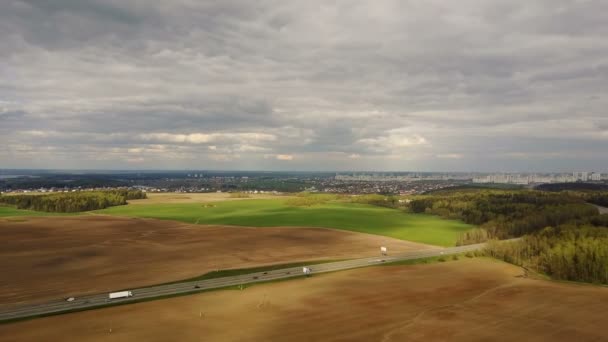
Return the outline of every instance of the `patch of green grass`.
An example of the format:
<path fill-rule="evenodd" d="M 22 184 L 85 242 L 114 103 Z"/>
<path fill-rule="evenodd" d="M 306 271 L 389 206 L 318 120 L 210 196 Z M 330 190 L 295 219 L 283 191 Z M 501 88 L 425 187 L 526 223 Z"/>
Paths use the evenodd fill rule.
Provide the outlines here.
<path fill-rule="evenodd" d="M 73 215 L 77 215 L 77 213 L 58 213 L 46 212 L 27 210 L 23 210 L 8 206 L 0 206 L 0 217 L 22 217 L 26 216 L 30 217 L 49 216 L 60 216 Z"/>
<path fill-rule="evenodd" d="M 156 285 L 166 285 L 185 282 L 206 280 L 211 279 L 255 273 L 297 267 L 309 265 L 314 265 L 340 261 L 343 260 L 322 260 L 320 261 L 307 261 L 292 263 L 263 266 L 251 268 L 233 269 L 214 271 L 195 277 L 161 284 Z"/>
<path fill-rule="evenodd" d="M 455 255 L 443 256 L 438 256 L 422 258 L 390 262 L 374 265 L 375 266 L 399 266 L 408 265 L 429 264 L 436 263 L 440 262 L 455 261 L 460 259 L 454 259 L 453 256 L 461 257 L 464 254 L 453 254 Z"/>
<path fill-rule="evenodd" d="M 333 228 L 392 237 L 399 239 L 442 246 L 453 246 L 461 233 L 474 227 L 459 221 L 445 220 L 431 215 L 406 213 L 400 210 L 363 204 L 332 202 L 306 207 L 288 206 L 283 199 L 272 200 L 250 200 L 217 202 L 212 206 L 205 206 L 200 203 L 131 205 L 113 207 L 93 212 L 94 213 L 173 220 L 191 223 L 241 226 L 270 227 L 284 226 L 293 227 L 316 227 Z"/>

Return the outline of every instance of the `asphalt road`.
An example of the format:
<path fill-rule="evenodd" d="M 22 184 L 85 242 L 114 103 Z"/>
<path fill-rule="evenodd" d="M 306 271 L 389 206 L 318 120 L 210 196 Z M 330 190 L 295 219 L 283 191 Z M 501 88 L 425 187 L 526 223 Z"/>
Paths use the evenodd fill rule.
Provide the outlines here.
<path fill-rule="evenodd" d="M 263 282 L 280 279 L 284 279 L 303 276 L 303 267 L 293 267 L 284 269 L 211 279 L 200 281 L 193 281 L 131 289 L 133 296 L 128 298 L 108 300 L 108 293 L 106 293 L 77 297 L 73 302 L 68 302 L 64 299 L 37 305 L 17 306 L 0 312 L 0 321 L 22 318 L 40 315 L 57 314 L 77 310 L 97 308 L 118 303 L 126 303 L 158 297 L 199 292 L 203 290 L 216 289 L 244 284 Z M 356 268 L 398 261 L 418 259 L 443 255 L 453 255 L 482 248 L 485 244 L 472 245 L 406 253 L 402 254 L 355 259 L 343 261 L 319 264 L 312 264 L 308 266 L 311 270 L 311 275 L 322 273 Z"/>
<path fill-rule="evenodd" d="M 593 205 L 597 208 L 598 208 L 600 214 L 608 214 L 608 208 L 597 205 Z"/>

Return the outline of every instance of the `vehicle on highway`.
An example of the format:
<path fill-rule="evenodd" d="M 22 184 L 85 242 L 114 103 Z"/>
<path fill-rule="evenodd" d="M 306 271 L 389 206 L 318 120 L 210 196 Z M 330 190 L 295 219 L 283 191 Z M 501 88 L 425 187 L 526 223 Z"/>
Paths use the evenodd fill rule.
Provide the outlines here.
<path fill-rule="evenodd" d="M 133 296 L 132 291 L 122 291 L 118 292 L 114 292 L 109 294 L 109 299 L 115 299 L 132 297 Z"/>
<path fill-rule="evenodd" d="M 68 302 L 71 302 L 75 300 L 75 297 L 68 297 L 70 298 L 66 298 L 67 303 Z"/>
<path fill-rule="evenodd" d="M 288 278 L 294 275 L 302 274 L 308 277 L 315 273 L 331 272 L 369 266 L 367 265 L 388 261 L 412 260 L 449 254 L 457 254 L 469 251 L 478 250 L 485 247 L 485 243 L 446 248 L 441 250 L 431 250 L 427 252 L 411 252 L 389 258 L 370 258 L 354 259 L 337 262 L 314 265 L 314 269 L 309 266 L 298 268 L 298 272 L 293 272 L 294 268 L 274 270 L 276 277 L 260 276 L 261 272 L 249 274 L 253 279 L 244 280 L 243 275 L 230 276 L 214 279 L 208 279 L 197 283 L 185 282 L 174 284 L 174 288 L 168 291 L 166 285 L 154 286 L 150 287 L 79 298 L 77 302 L 67 303 L 68 298 L 63 302 L 58 303 L 54 302 L 38 305 L 26 305 L 8 310 L 0 310 L 0 321 L 10 320 L 50 313 L 56 314 L 71 311 L 76 307 L 82 309 L 91 309 L 113 304 L 134 295 L 132 291 L 136 291 L 138 299 L 148 299 L 160 297 L 170 294 L 184 294 L 192 292 L 192 288 L 209 289 L 216 289 L 231 286 L 238 286 L 243 290 L 245 284 L 261 279 L 269 278 L 274 279 Z"/>

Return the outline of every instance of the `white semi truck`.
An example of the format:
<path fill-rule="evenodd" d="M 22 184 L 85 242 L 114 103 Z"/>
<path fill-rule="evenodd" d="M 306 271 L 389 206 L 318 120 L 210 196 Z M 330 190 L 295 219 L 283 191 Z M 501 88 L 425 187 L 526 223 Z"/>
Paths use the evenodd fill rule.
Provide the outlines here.
<path fill-rule="evenodd" d="M 109 294 L 109 299 L 115 299 L 132 297 L 133 296 L 132 291 L 122 291 L 118 292 L 114 292 Z"/>

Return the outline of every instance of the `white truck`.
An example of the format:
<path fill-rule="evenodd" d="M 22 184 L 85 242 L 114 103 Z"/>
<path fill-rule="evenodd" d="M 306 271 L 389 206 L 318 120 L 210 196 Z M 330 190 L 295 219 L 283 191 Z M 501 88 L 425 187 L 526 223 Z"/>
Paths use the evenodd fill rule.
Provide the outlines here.
<path fill-rule="evenodd" d="M 133 296 L 132 291 L 119 291 L 121 292 L 117 292 L 109 293 L 109 299 L 115 299 L 132 297 Z"/>

